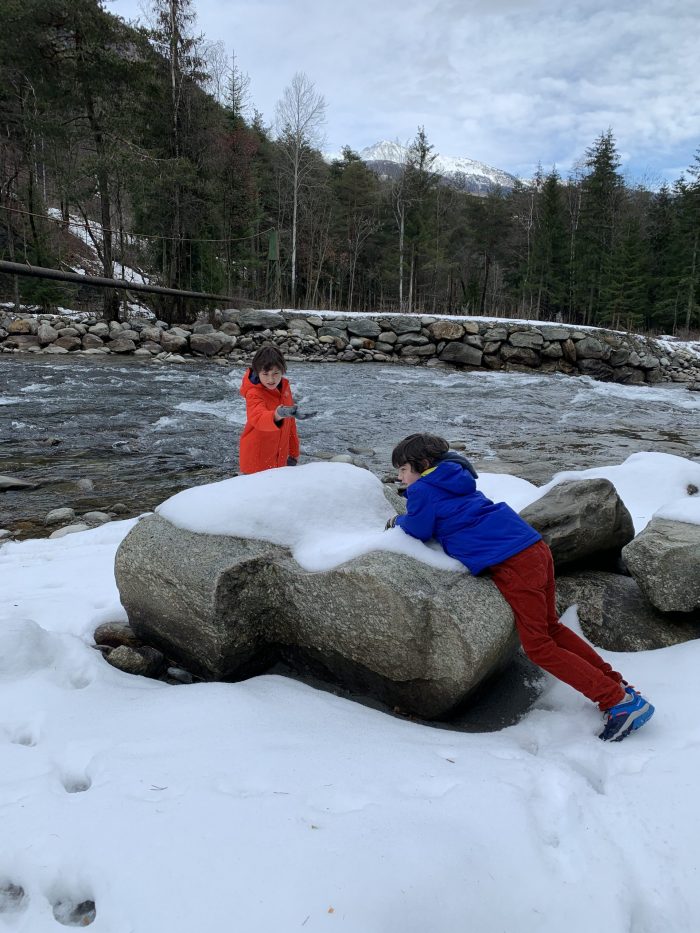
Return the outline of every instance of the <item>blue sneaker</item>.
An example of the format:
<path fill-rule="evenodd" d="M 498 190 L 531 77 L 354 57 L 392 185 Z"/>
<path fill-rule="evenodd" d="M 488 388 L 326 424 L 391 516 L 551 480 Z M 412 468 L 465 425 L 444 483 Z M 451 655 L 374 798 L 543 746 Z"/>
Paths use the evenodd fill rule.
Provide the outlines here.
<path fill-rule="evenodd" d="M 655 709 L 645 698 L 631 688 L 625 688 L 626 696 L 624 700 L 606 711 L 603 731 L 599 735 L 600 739 L 606 741 L 620 741 L 642 726 L 653 716 Z"/>

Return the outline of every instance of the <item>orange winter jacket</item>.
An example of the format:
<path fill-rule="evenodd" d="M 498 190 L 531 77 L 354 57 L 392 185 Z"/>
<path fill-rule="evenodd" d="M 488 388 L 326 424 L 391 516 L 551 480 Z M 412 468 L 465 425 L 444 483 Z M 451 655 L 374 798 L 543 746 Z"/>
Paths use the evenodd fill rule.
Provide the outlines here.
<path fill-rule="evenodd" d="M 288 457 L 299 459 L 299 444 L 295 418 L 286 418 L 278 425 L 274 419 L 274 412 L 279 405 L 289 406 L 294 404 L 289 382 L 284 376 L 276 389 L 266 389 L 260 382 L 251 381 L 251 370 L 247 369 L 242 381 L 240 392 L 246 402 L 246 423 L 240 438 L 239 464 L 241 473 L 249 474 L 287 465 Z"/>

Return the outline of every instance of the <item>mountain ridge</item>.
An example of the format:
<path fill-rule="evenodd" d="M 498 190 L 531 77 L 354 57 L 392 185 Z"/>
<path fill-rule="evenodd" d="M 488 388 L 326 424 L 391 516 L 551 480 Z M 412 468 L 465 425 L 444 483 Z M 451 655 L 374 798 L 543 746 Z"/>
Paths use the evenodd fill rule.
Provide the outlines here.
<path fill-rule="evenodd" d="M 505 171 L 476 160 L 465 157 L 452 157 L 434 153 L 435 158 L 432 164 L 432 171 L 441 177 L 442 183 L 477 194 L 484 195 L 498 186 L 507 191 L 511 190 L 520 179 Z M 408 147 L 396 141 L 382 140 L 357 152 L 363 162 L 380 176 L 392 178 L 397 177 L 408 158 Z M 326 156 L 330 160 L 340 156 Z"/>

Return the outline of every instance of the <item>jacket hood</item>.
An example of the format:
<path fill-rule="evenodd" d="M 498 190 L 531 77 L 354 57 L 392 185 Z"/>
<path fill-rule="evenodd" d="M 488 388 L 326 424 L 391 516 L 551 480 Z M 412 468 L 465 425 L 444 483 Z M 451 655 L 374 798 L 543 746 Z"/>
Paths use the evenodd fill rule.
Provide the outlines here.
<path fill-rule="evenodd" d="M 242 380 L 240 388 L 240 395 L 245 398 L 248 392 L 253 388 L 262 385 L 262 384 L 257 374 L 250 368 L 245 373 Z M 277 387 L 277 390 L 281 392 L 286 378 L 284 376 Z M 267 390 L 271 392 L 275 390 Z"/>
<path fill-rule="evenodd" d="M 467 458 L 453 451 L 449 451 L 438 458 L 438 463 L 448 462 L 452 462 L 460 464 L 465 469 L 469 472 L 474 479 L 478 479 L 478 473 Z"/>
<path fill-rule="evenodd" d="M 456 460 L 451 457 L 441 459 L 433 471 L 421 478 L 430 485 L 449 492 L 455 495 L 464 495 L 472 493 L 476 488 L 475 477 L 468 467 L 472 467 L 466 459 L 458 456 Z"/>

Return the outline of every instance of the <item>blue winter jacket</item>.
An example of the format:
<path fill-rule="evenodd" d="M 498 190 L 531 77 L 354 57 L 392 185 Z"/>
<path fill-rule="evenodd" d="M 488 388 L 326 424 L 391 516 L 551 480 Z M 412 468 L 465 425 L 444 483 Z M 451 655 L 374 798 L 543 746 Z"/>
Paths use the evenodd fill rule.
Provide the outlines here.
<path fill-rule="evenodd" d="M 505 503 L 494 503 L 477 490 L 474 476 L 458 462 L 445 460 L 406 489 L 407 513 L 396 518 L 396 525 L 412 536 L 424 541 L 434 538 L 441 544 L 446 553 L 465 564 L 472 574 L 476 574 L 513 556 L 541 539 L 541 535 Z"/>

